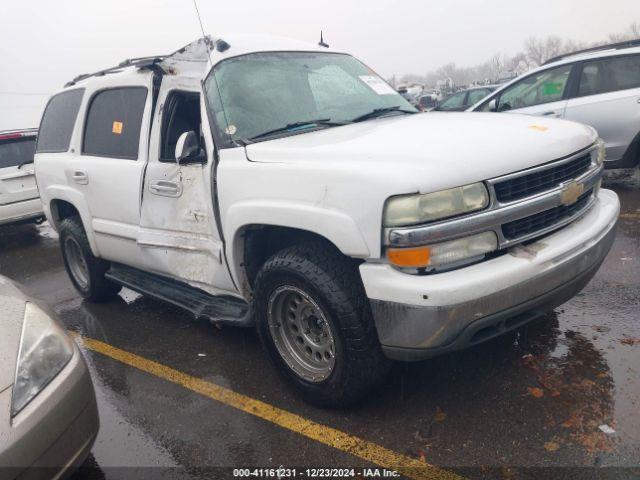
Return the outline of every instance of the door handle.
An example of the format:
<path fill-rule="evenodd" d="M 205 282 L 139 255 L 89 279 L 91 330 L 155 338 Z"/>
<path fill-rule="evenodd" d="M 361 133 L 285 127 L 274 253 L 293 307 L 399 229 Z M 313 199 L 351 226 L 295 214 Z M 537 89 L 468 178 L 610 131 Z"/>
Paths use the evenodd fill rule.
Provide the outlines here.
<path fill-rule="evenodd" d="M 162 180 L 161 180 L 150 183 L 149 190 L 154 194 L 163 196 L 174 197 L 180 197 L 182 193 L 182 188 L 181 184 L 173 182 Z"/>
<path fill-rule="evenodd" d="M 561 116 L 555 111 L 548 111 L 541 114 L 543 116 L 551 116 L 557 117 Z"/>
<path fill-rule="evenodd" d="M 72 176 L 73 181 L 78 184 L 83 185 L 87 185 L 89 181 L 88 176 L 86 172 L 80 171 L 75 171 Z"/>

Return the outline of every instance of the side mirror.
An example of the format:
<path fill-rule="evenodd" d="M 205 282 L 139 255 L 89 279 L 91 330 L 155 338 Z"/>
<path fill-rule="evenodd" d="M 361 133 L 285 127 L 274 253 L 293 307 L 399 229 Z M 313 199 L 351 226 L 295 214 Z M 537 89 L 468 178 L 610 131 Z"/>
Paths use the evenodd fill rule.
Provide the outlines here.
<path fill-rule="evenodd" d="M 497 98 L 494 98 L 488 103 L 487 110 L 491 112 L 496 112 L 498 107 L 498 103 Z"/>
<path fill-rule="evenodd" d="M 175 152 L 175 156 L 177 164 L 198 163 L 204 163 L 205 157 L 203 149 L 201 147 L 198 135 L 193 131 L 189 131 L 181 134 L 177 142 Z"/>

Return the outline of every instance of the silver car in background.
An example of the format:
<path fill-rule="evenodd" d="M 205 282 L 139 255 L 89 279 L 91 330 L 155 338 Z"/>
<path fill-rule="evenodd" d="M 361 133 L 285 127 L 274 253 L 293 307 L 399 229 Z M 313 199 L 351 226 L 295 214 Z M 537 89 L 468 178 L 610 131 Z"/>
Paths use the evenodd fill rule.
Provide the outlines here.
<path fill-rule="evenodd" d="M 93 386 L 83 357 L 75 343 L 47 309 L 23 293 L 17 285 L 0 275 L 0 480 L 16 478 L 43 479 L 59 478 L 82 464 L 91 449 L 99 428 L 98 412 Z"/>
<path fill-rule="evenodd" d="M 510 112 L 557 117 L 589 125 L 595 128 L 605 143 L 606 151 L 605 168 L 635 168 L 640 162 L 640 39 L 575 52 L 551 59 L 542 66 L 531 71 L 504 86 L 472 107 L 468 111 L 481 111 Z"/>

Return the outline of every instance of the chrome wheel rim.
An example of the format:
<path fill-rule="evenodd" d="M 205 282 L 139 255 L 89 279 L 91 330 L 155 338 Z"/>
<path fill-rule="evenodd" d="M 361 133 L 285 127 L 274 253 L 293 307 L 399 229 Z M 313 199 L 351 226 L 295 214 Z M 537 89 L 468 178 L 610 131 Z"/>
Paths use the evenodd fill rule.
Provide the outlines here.
<path fill-rule="evenodd" d="M 315 383 L 321 382 L 328 378 L 335 366 L 335 341 L 332 328 L 325 314 L 316 302 L 304 291 L 293 286 L 286 285 L 278 288 L 272 292 L 268 304 L 268 325 L 271 336 L 281 357 L 295 374 L 307 381 Z"/>
<path fill-rule="evenodd" d="M 79 244 L 73 237 L 67 237 L 64 242 L 65 250 L 65 254 L 71 275 L 81 288 L 86 289 L 89 283 L 89 269 Z"/>

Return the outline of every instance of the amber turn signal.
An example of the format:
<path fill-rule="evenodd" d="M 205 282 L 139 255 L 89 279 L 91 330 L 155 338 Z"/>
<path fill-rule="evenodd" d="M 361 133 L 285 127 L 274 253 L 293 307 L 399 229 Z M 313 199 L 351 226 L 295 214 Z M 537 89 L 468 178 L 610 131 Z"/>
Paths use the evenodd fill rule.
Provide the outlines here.
<path fill-rule="evenodd" d="M 391 248 L 387 250 L 387 257 L 392 264 L 398 267 L 408 267 L 419 268 L 428 266 L 430 262 L 430 247 L 417 247 L 415 248 L 405 248 L 397 249 Z"/>

